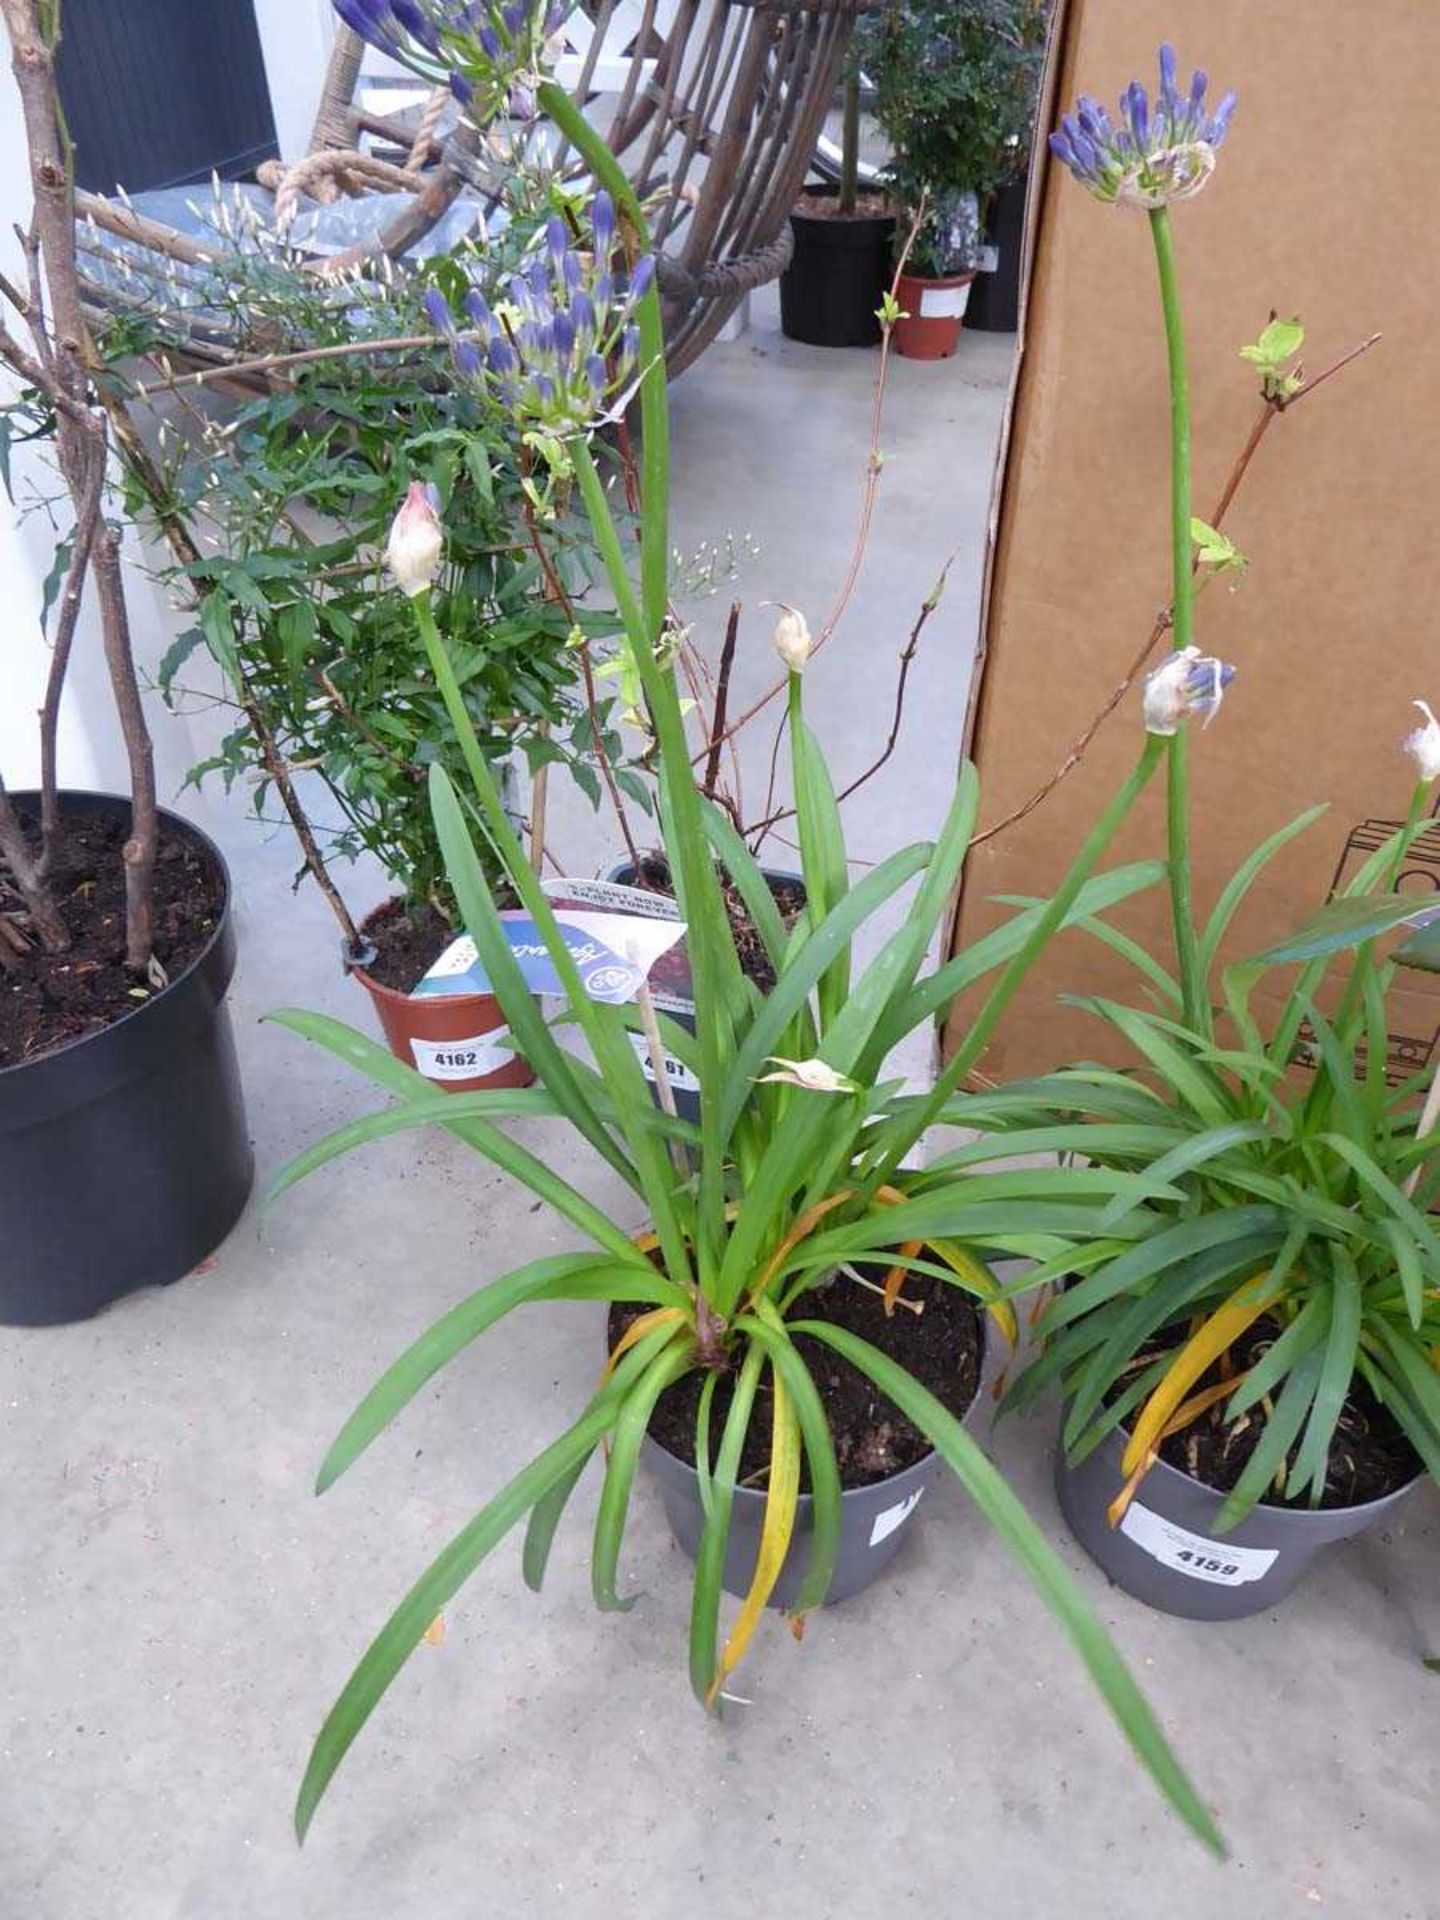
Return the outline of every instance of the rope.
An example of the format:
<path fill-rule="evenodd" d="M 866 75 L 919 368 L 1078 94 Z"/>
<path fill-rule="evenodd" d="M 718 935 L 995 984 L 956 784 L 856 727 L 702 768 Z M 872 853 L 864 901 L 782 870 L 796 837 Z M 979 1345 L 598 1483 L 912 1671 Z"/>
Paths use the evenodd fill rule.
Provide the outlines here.
<path fill-rule="evenodd" d="M 434 90 L 427 101 L 419 120 L 414 141 L 404 169 L 410 175 L 418 174 L 426 164 L 434 138 L 451 98 L 448 87 L 442 86 Z"/>
<path fill-rule="evenodd" d="M 777 238 L 766 247 L 722 261 L 711 262 L 694 274 L 678 260 L 662 255 L 657 264 L 658 281 L 663 294 L 685 303 L 740 296 L 777 277 L 789 263 L 793 250 L 793 234 L 788 222 Z"/>
<path fill-rule="evenodd" d="M 327 150 L 311 154 L 288 166 L 278 161 L 265 162 L 257 171 L 257 179 L 275 193 L 274 219 L 277 231 L 284 232 L 295 219 L 302 195 L 310 197 L 323 204 L 332 204 L 343 195 L 358 195 L 371 186 L 393 191 L 415 192 L 418 182 L 414 172 L 358 151 Z"/>

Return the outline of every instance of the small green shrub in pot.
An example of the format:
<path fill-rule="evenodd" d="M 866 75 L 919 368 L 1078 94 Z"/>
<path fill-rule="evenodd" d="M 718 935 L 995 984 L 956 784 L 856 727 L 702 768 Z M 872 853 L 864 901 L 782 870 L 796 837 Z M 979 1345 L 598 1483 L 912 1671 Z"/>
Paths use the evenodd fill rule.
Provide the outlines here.
<path fill-rule="evenodd" d="M 1019 912 L 983 943 L 922 978 L 925 955 L 963 862 L 979 802 L 973 771 L 963 773 L 937 840 L 896 851 L 852 885 L 828 767 L 803 713 L 804 648 L 794 625 L 782 629 L 806 911 L 787 934 L 742 837 L 700 791 L 675 676 L 668 573 L 668 428 L 660 314 L 642 211 L 608 151 L 562 90 L 539 79 L 538 101 L 600 183 L 578 235 L 558 219 L 501 313 L 471 307 L 483 359 L 453 349 L 457 377 L 484 381 L 512 412 L 520 435 L 543 434 L 576 481 L 625 627 L 625 648 L 653 734 L 665 848 L 687 930 L 697 1029 L 689 1036 L 653 1013 L 589 1000 L 466 712 L 451 647 L 411 551 L 397 555 L 424 645 L 466 758 L 463 784 L 437 764 L 428 777 L 439 836 L 462 915 L 539 1087 L 442 1099 L 358 1034 L 323 1017 L 292 1011 L 276 1018 L 365 1071 L 395 1097 L 391 1107 L 314 1144 L 279 1177 L 283 1189 L 358 1144 L 438 1122 L 549 1205 L 585 1243 L 494 1279 L 459 1304 L 398 1359 L 343 1427 L 320 1473 L 323 1488 L 353 1464 L 450 1358 L 522 1303 L 590 1299 L 609 1308 L 608 1361 L 577 1421 L 473 1515 L 383 1625 L 322 1727 L 300 1793 L 296 1823 L 303 1834 L 345 1753 L 432 1621 L 500 1540 L 523 1522 L 525 1577 L 538 1586 L 564 1509 L 592 1457 L 606 1455 L 592 1554 L 592 1589 L 602 1609 L 624 1607 L 618 1567 L 634 1479 L 647 1440 L 679 1393 L 697 1516 L 688 1669 L 697 1698 L 715 1712 L 769 1602 L 786 1589 L 797 1621 L 827 1598 L 846 1548 L 846 1499 L 836 1418 L 824 1395 L 841 1364 L 968 1490 L 1058 1616 L 1139 1757 L 1184 1819 L 1213 1847 L 1216 1830 L 1104 1630 L 1028 1515 L 963 1426 L 967 1388 L 956 1378 L 926 1386 L 927 1321 L 957 1307 L 1010 1328 L 1013 1292 L 993 1271 L 998 1256 L 1043 1257 L 1061 1235 L 1084 1240 L 1129 1180 L 1106 1171 L 986 1168 L 1009 1144 L 978 1145 L 965 1167 L 921 1174 L 904 1163 L 929 1125 L 943 1115 L 1050 935 L 1156 878 L 1155 867 L 1099 873 L 1109 843 L 1165 755 L 1153 733 L 1049 900 Z M 500 921 L 477 830 L 540 932 L 587 1055 L 563 1047 L 526 987 Z M 595 460 L 595 428 L 638 381 L 643 453 L 640 544 L 622 541 Z M 891 1047 L 976 981 L 986 990 L 966 1037 L 929 1092 L 912 1095 L 881 1076 Z M 593 1201 L 498 1123 L 514 1113 L 566 1123 L 620 1184 L 632 1218 Z M 655 1107 L 627 1034 L 633 1024 L 695 1068 L 701 1089 L 698 1124 Z M 499 33 L 473 40 L 435 0 L 425 17 L 448 22 L 442 45 L 475 98 L 502 96 Z M 776 986 L 764 995 L 742 976 L 716 863 L 742 891 L 774 959 Z M 722 1588 L 735 1574 L 730 1541 L 747 1498 L 760 1503 L 740 1613 L 721 1633 Z M 852 968 L 851 939 L 909 882 L 918 882 L 897 930 L 863 971 Z M 928 1304 L 925 1319 L 900 1310 L 910 1288 Z M 394 16 L 382 8 L 380 42 L 395 49 Z M 916 1344 L 898 1360 L 893 1348 L 911 1322 Z M 367 0 L 346 0 L 351 22 L 367 18 Z M 1125 1232 L 1148 1230 L 1144 1202 Z M 435 552 L 416 527 L 413 553 Z"/>
<path fill-rule="evenodd" d="M 888 177 L 901 211 L 896 245 L 910 244 L 897 296 L 905 316 L 896 327 L 896 348 L 908 357 L 942 357 L 953 352 L 976 263 L 987 205 L 997 190 L 1023 166 L 1028 153 L 1045 32 L 1045 7 L 1034 0 L 900 0 L 861 23 L 862 62 L 875 87 L 875 114 L 894 151 Z"/>

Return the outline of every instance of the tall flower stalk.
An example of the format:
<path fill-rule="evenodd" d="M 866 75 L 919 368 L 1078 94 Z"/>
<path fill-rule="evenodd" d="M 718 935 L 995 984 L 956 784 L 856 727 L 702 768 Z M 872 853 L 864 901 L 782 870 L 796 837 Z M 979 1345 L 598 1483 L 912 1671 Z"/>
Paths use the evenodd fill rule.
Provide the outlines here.
<path fill-rule="evenodd" d="M 1207 184 L 1234 112 L 1235 95 L 1226 93 L 1212 113 L 1207 106 L 1208 75 L 1197 69 L 1185 93 L 1178 88 L 1174 48 L 1162 43 L 1158 56 L 1159 83 L 1153 103 L 1139 80 L 1124 90 L 1115 120 L 1096 100 L 1084 95 L 1050 139 L 1051 150 L 1092 196 L 1107 204 L 1143 209 L 1148 215 L 1155 255 L 1166 342 L 1170 405 L 1171 623 L 1173 651 L 1189 655 L 1194 648 L 1195 585 L 1192 558 L 1191 417 L 1183 319 L 1170 211 L 1170 202 L 1191 198 Z M 1168 727 L 1167 804 L 1168 871 L 1175 948 L 1186 1022 L 1208 1036 L 1212 1030 L 1211 1010 L 1194 917 L 1189 839 L 1188 738 L 1182 726 Z M 1216 667 L 1214 708 L 1224 684 Z"/>

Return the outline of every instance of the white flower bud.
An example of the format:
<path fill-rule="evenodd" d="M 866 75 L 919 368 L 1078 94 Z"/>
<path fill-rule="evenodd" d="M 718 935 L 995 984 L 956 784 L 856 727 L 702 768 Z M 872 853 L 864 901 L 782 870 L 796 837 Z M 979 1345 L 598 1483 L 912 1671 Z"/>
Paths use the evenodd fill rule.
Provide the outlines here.
<path fill-rule="evenodd" d="M 817 1058 L 800 1061 L 769 1055 L 766 1062 L 781 1070 L 758 1077 L 759 1083 L 780 1083 L 797 1086 L 805 1090 L 833 1094 L 853 1093 L 859 1090 L 857 1082 L 840 1074 L 826 1063 Z"/>
<path fill-rule="evenodd" d="M 798 673 L 803 671 L 812 647 L 811 634 L 803 614 L 786 605 L 774 629 L 773 639 L 776 650 L 789 671 Z"/>
<path fill-rule="evenodd" d="M 1414 759 L 1420 780 L 1430 782 L 1440 775 L 1440 723 L 1427 702 L 1418 699 L 1412 703 L 1425 716 L 1426 724 L 1413 731 L 1403 742 L 1403 749 Z"/>
<path fill-rule="evenodd" d="M 1234 667 L 1213 657 L 1203 656 L 1197 647 L 1191 646 L 1174 652 L 1146 678 L 1143 699 L 1144 722 L 1147 732 L 1167 737 L 1175 734 L 1181 721 L 1189 714 L 1199 713 L 1207 726 L 1220 706 L 1226 688 L 1234 676 Z"/>
<path fill-rule="evenodd" d="M 391 526 L 385 553 L 386 564 L 397 584 L 408 597 L 414 598 L 429 588 L 438 573 L 443 558 L 444 538 L 442 525 L 424 482 L 411 481 L 406 497 Z"/>

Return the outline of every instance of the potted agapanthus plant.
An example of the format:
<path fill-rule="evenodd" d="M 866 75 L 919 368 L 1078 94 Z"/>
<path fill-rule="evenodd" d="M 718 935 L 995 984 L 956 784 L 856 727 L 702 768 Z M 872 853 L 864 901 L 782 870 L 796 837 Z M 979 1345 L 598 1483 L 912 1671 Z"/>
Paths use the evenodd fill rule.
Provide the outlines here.
<path fill-rule="evenodd" d="M 696 1013 L 694 1040 L 650 1022 L 651 1042 L 683 1048 L 700 1070 L 700 1117 L 693 1125 L 652 1105 L 620 1008 L 589 999 L 460 700 L 449 650 L 423 589 L 410 603 L 465 753 L 470 789 L 462 796 L 441 767 L 430 774 L 436 822 L 461 912 L 539 1088 L 442 1098 L 362 1035 L 311 1014 L 278 1016 L 394 1092 L 393 1106 L 316 1144 L 280 1177 L 284 1187 L 358 1143 L 439 1122 L 550 1205 L 592 1248 L 558 1254 L 486 1283 L 404 1353 L 347 1422 L 320 1472 L 323 1488 L 352 1463 L 446 1361 L 516 1306 L 544 1298 L 606 1302 L 609 1354 L 599 1386 L 577 1422 L 482 1507 L 413 1586 L 364 1656 L 321 1729 L 299 1796 L 301 1835 L 347 1750 L 431 1622 L 506 1532 L 526 1523 L 525 1574 L 538 1586 L 557 1524 L 587 1462 L 606 1450 L 591 1575 L 600 1607 L 622 1606 L 617 1569 L 633 1482 L 647 1436 L 669 1453 L 667 1498 L 690 1506 L 696 1562 L 688 1663 L 696 1696 L 715 1711 L 767 1605 L 784 1591 L 797 1618 L 863 1576 L 868 1555 L 885 1556 L 920 1487 L 866 1489 L 935 1457 L 957 1474 L 1058 1615 L 1139 1756 L 1183 1818 L 1213 1847 L 1216 1831 L 1107 1636 L 1038 1530 L 962 1424 L 982 1356 L 981 1313 L 1006 1330 L 1011 1310 L 991 1257 L 1040 1253 L 1057 1233 L 1082 1236 L 1118 1193 L 1114 1174 L 1062 1169 L 962 1173 L 923 1183 L 904 1161 L 981 1053 L 1040 948 L 1059 926 L 1150 876 L 1091 876 L 1164 750 L 1152 737 L 1052 897 L 923 980 L 925 952 L 961 866 L 978 802 L 973 772 L 965 771 L 936 843 L 902 848 L 851 886 L 830 777 L 802 710 L 802 660 L 789 659 L 789 726 L 808 908 L 787 938 L 745 844 L 696 784 L 670 644 L 667 515 L 669 443 L 660 308 L 644 268 L 644 213 L 606 147 L 564 92 L 516 62 L 493 32 L 446 37 L 474 97 L 528 86 L 599 183 L 585 231 L 551 254 L 523 325 L 482 324 L 485 373 L 526 434 L 572 471 L 605 561 L 656 742 L 666 849 L 688 933 Z M 562 1047 L 526 989 L 470 834 L 475 819 L 540 932 L 590 1059 Z M 910 1098 L 880 1078 L 889 1048 L 971 980 L 991 980 L 967 1037 L 928 1094 Z M 632 1196 L 633 1219 L 619 1221 L 495 1123 L 515 1112 L 566 1120 Z M 644 466 L 639 551 L 619 535 L 591 445 L 597 425 L 638 381 Z M 745 986 L 724 906 L 716 860 L 744 891 L 774 955 L 778 980 L 767 996 Z M 850 1428 L 826 1392 L 840 1370 L 890 1402 L 897 1428 L 847 1475 Z M 863 972 L 851 972 L 852 934 L 910 878 L 920 883 L 898 929 Z M 721 1592 L 728 1581 L 746 1593 L 728 1634 L 720 1633 Z M 633 313 L 613 305 L 622 265 L 635 298 Z M 945 1326 L 951 1359 L 932 1353 L 924 1329 Z M 753 1563 L 731 1544 L 751 1524 Z"/>
<path fill-rule="evenodd" d="M 1209 112 L 1203 73 L 1181 94 L 1172 49 L 1162 46 L 1157 98 L 1132 83 L 1116 121 L 1086 98 L 1051 141 L 1056 155 L 1099 200 L 1145 210 L 1156 246 L 1171 373 L 1174 653 L 1147 683 L 1147 718 L 1170 739 L 1168 841 L 1175 965 L 1123 943 L 1154 1005 L 1084 1002 L 1134 1049 L 1135 1078 L 1078 1068 L 965 1105 L 973 1124 L 1016 1128 L 1011 1141 L 1070 1150 L 1133 1181 L 1106 1211 L 1107 1225 L 1126 1228 L 1132 1203 L 1147 1209 L 1145 1233 L 1063 1247 L 1034 1277 L 1062 1283 L 1039 1320 L 1041 1351 L 1009 1396 L 1020 1406 L 1057 1381 L 1067 1402 L 1058 1477 L 1061 1505 L 1079 1540 L 1121 1586 L 1167 1611 L 1199 1618 L 1233 1618 L 1265 1608 L 1288 1593 L 1322 1545 L 1377 1523 L 1425 1469 L 1440 1474 L 1440 1378 L 1435 1371 L 1440 1241 L 1429 1216 L 1440 1180 L 1436 1085 L 1423 1074 L 1389 1085 L 1385 998 L 1394 965 L 1375 950 L 1378 935 L 1418 918 L 1425 903 L 1395 890 L 1406 850 L 1424 826 L 1429 785 L 1440 772 L 1440 728 L 1430 716 L 1408 743 L 1420 773 L 1407 820 L 1368 858 L 1345 891 L 1300 932 L 1246 963 L 1218 965 L 1230 920 L 1270 862 L 1321 810 L 1302 815 L 1254 850 L 1201 924 L 1191 901 L 1184 714 L 1217 708 L 1229 671 L 1195 649 L 1187 383 L 1168 204 L 1204 187 L 1230 119 L 1233 95 Z M 1267 969 L 1301 965 L 1268 1035 L 1251 1010 L 1252 991 Z M 1304 1086 L 1288 1071 L 1298 1050 L 1314 1071 Z M 1178 1197 L 1156 1202 L 1152 1181 L 1178 1188 Z M 1425 935 L 1415 935 L 1410 956 L 1425 963 Z"/>
<path fill-rule="evenodd" d="M 894 151 L 888 177 L 901 210 L 896 244 L 909 246 L 896 291 L 901 315 L 895 326 L 896 349 L 906 357 L 932 359 L 954 355 L 979 259 L 985 213 L 995 192 L 1014 175 L 1028 147 L 1045 32 L 1045 7 L 1030 0 L 899 0 L 862 25 L 860 43 L 867 72 L 875 79 L 875 114 Z"/>
<path fill-rule="evenodd" d="M 50 438 L 73 519 L 60 550 L 51 663 L 39 721 L 39 790 L 0 794 L 0 1322 L 30 1324 L 83 1318 L 132 1288 L 181 1279 L 220 1243 L 243 1209 L 252 1181 L 252 1161 L 225 998 L 236 958 L 228 872 L 217 848 L 192 825 L 157 805 L 152 752 L 130 640 L 119 526 L 110 515 L 112 441 L 79 286 L 70 159 L 54 88 L 56 9 L 24 0 L 3 4 L 35 187 L 35 278 L 27 296 L 4 284 L 30 345 L 0 325 L 0 357 L 21 388 L 15 409 L 27 416 L 26 438 Z M 128 796 L 76 792 L 60 786 L 57 749 L 60 715 L 83 596 L 89 589 L 98 606 L 104 654 L 131 780 Z"/>

